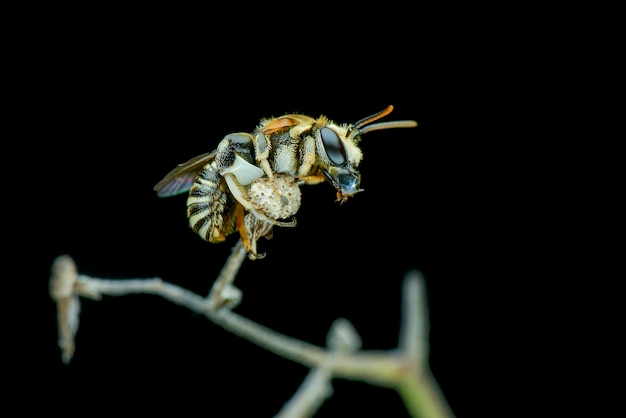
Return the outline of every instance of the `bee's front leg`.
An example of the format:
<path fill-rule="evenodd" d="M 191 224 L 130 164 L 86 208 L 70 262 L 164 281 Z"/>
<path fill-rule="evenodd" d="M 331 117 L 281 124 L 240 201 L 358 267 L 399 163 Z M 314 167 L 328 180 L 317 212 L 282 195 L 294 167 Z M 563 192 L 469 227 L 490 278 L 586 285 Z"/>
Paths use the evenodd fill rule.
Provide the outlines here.
<path fill-rule="evenodd" d="M 301 185 L 314 185 L 319 184 L 325 181 L 326 181 L 326 179 L 323 174 L 319 173 L 318 173 L 310 175 L 304 176 L 298 178 L 298 184 Z"/>
<path fill-rule="evenodd" d="M 299 185 L 313 185 L 321 183 L 325 181 L 324 175 L 320 171 L 314 172 L 313 167 L 317 157 L 315 145 L 315 137 L 307 136 L 302 142 L 300 146 L 301 164 L 299 168 L 297 177 Z"/>

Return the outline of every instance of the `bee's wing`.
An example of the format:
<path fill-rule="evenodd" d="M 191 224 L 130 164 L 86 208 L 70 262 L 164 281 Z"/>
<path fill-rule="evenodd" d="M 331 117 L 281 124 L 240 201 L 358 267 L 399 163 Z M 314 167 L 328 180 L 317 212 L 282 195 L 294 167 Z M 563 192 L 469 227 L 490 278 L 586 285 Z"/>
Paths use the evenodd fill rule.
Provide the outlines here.
<path fill-rule="evenodd" d="M 213 151 L 195 157 L 184 163 L 178 165 L 172 170 L 160 181 L 153 188 L 159 197 L 168 197 L 184 193 L 190 189 L 199 171 L 208 163 L 215 158 L 217 151 Z"/>

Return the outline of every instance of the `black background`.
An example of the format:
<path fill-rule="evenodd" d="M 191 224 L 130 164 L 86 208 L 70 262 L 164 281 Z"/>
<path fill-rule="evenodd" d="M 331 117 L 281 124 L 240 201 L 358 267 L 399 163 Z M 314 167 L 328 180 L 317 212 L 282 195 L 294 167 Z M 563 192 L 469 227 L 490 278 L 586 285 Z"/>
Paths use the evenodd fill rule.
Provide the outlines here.
<path fill-rule="evenodd" d="M 24 121 L 15 145 L 25 147 L 15 172 L 20 184 L 14 207 L 19 212 L 17 253 L 29 256 L 19 267 L 27 273 L 28 307 L 19 315 L 28 322 L 16 331 L 19 353 L 28 355 L 13 389 L 66 397 L 102 410 L 115 411 L 123 401 L 126 409 L 150 413 L 167 409 L 184 416 L 201 411 L 220 411 L 216 415 L 273 416 L 296 390 L 309 370 L 230 334 L 195 313 L 154 296 L 105 297 L 102 301 L 83 300 L 76 355 L 69 366 L 62 365 L 56 341 L 55 308 L 47 292 L 50 265 L 56 256 L 70 253 L 82 274 L 106 278 L 160 278 L 206 295 L 237 238 L 220 245 L 205 243 L 188 228 L 184 196 L 160 199 L 151 188 L 175 165 L 212 149 L 227 133 L 253 130 L 260 118 L 295 112 L 351 123 L 393 104 L 396 110 L 384 120 L 415 119 L 419 127 L 373 132 L 363 137 L 362 188 L 366 190 L 340 206 L 330 184 L 304 187 L 296 229 L 275 228 L 273 240 L 259 242 L 266 259 L 245 262 L 235 282 L 245 296 L 235 312 L 285 334 L 322 346 L 333 319 L 347 317 L 361 334 L 364 349 L 393 349 L 398 341 L 402 279 L 413 268 L 425 276 L 430 308 L 430 368 L 458 417 L 483 407 L 485 392 L 506 391 L 496 377 L 478 385 L 495 367 L 503 372 L 512 365 L 497 360 L 510 345 L 500 337 L 511 324 L 500 311 L 515 288 L 503 279 L 517 272 L 519 263 L 503 264 L 509 250 L 505 238 L 517 220 L 500 217 L 512 202 L 503 197 L 505 181 L 497 176 L 508 152 L 497 148 L 488 129 L 490 116 L 482 88 L 486 78 L 472 44 L 441 38 L 433 46 L 414 33 L 408 16 L 391 32 L 372 33 L 371 39 L 350 38 L 341 44 L 300 42 L 297 38 L 279 36 L 271 40 L 223 41 L 229 32 L 207 35 L 197 28 L 180 31 L 122 30 L 104 25 L 93 34 L 86 23 L 82 30 L 38 40 L 29 65 L 24 65 L 24 91 L 14 107 L 38 115 Z M 345 380 L 334 380 L 334 395 L 322 406 L 318 416 L 360 416 L 383 406 L 390 416 L 408 416 L 399 397 L 393 390 Z M 505 156 L 496 163 L 488 156 L 495 151 Z"/>

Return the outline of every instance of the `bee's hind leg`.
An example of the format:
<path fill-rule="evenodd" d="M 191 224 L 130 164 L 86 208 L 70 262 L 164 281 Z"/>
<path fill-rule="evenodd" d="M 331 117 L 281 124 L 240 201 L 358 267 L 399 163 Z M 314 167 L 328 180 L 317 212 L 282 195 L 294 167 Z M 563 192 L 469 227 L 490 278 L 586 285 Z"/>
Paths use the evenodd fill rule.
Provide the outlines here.
<path fill-rule="evenodd" d="M 246 249 L 251 260 L 260 259 L 265 257 L 265 253 L 259 254 L 257 251 L 257 241 L 262 236 L 268 235 L 271 231 L 271 225 L 263 221 L 257 221 L 270 226 L 269 227 L 269 231 L 261 231 L 254 215 L 252 214 L 245 214 L 244 207 L 241 205 L 237 205 L 237 212 L 236 217 L 237 221 L 236 228 L 240 235 L 241 240 Z"/>
<path fill-rule="evenodd" d="M 228 134 L 219 144 L 215 158 L 217 168 L 224 179 L 233 197 L 247 210 L 253 213 L 259 218 L 276 225 L 285 226 L 295 226 L 294 222 L 282 222 L 271 219 L 259 211 L 250 202 L 241 186 L 247 186 L 255 180 L 262 177 L 266 172 L 252 163 L 251 149 L 253 145 L 253 135 L 244 133 Z"/>
<path fill-rule="evenodd" d="M 296 225 L 296 221 L 292 220 L 288 222 L 279 221 L 275 219 L 270 218 L 255 208 L 245 195 L 245 192 L 240 187 L 234 175 L 230 173 L 225 173 L 224 178 L 234 198 L 247 210 L 252 213 L 258 218 L 273 225 L 277 225 L 283 227 L 292 227 Z"/>

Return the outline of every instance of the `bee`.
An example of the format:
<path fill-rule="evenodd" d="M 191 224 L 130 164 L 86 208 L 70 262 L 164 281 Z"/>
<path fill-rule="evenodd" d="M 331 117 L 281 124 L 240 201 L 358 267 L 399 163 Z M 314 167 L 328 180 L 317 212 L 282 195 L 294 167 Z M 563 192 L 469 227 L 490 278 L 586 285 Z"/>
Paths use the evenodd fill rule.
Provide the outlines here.
<path fill-rule="evenodd" d="M 409 120 L 372 123 L 391 113 L 394 107 L 390 105 L 380 112 L 351 124 L 337 124 L 323 115 L 315 118 L 300 114 L 286 114 L 279 117 L 262 119 L 252 133 L 232 133 L 225 136 L 215 150 L 195 157 L 177 166 L 153 187 L 159 197 L 168 197 L 188 192 L 187 215 L 191 229 L 203 239 L 212 243 L 224 242 L 227 236 L 234 232 L 239 233 L 251 259 L 263 257 L 256 250 L 257 240 L 262 237 L 271 238 L 273 226 L 292 227 L 296 225 L 295 214 L 299 211 L 301 195 L 299 186 L 329 182 L 336 190 L 337 201 L 342 203 L 360 191 L 360 174 L 357 169 L 363 157 L 359 144 L 362 134 L 383 129 L 416 127 L 418 122 Z"/>

